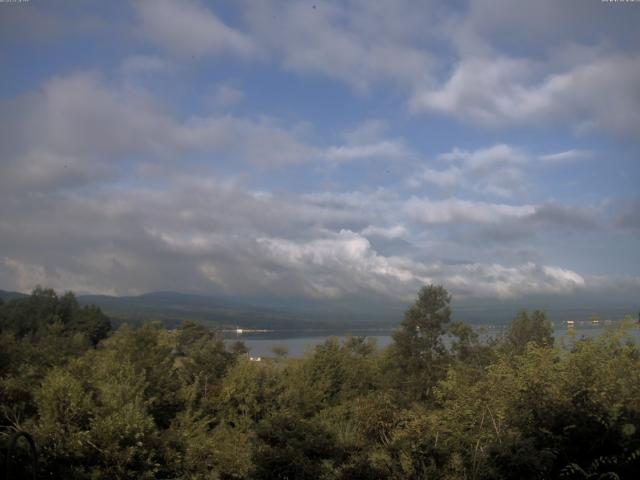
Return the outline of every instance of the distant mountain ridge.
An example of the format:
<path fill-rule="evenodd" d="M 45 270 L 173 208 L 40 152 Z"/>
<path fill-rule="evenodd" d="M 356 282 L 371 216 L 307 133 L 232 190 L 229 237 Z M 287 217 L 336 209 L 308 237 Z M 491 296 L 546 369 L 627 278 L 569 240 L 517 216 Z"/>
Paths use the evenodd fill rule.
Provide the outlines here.
<path fill-rule="evenodd" d="M 218 295 L 202 295 L 165 291 L 163 292 L 152 292 L 136 296 L 78 295 L 78 299 L 81 304 L 96 304 L 112 317 L 125 321 L 160 320 L 167 325 L 174 326 L 185 320 L 192 320 L 204 323 L 215 327 L 277 329 L 334 329 L 356 325 L 360 327 L 386 327 L 398 324 L 401 311 L 397 310 L 387 314 L 380 312 L 376 315 L 360 312 L 357 305 L 353 305 L 349 308 L 335 304 L 327 305 L 317 301 L 294 301 L 283 299 L 246 298 Z"/>
<path fill-rule="evenodd" d="M 117 323 L 159 320 L 169 327 L 178 326 L 183 320 L 191 320 L 201 322 L 213 327 L 276 329 L 338 329 L 355 325 L 360 328 L 371 327 L 386 327 L 398 324 L 401 313 L 400 309 L 379 309 L 374 313 L 362 311 L 358 302 L 348 303 L 333 302 L 329 304 L 320 300 L 292 299 L 277 299 L 265 297 L 247 298 L 220 294 L 202 295 L 169 291 L 157 291 L 133 296 L 115 296 L 95 294 L 81 294 L 76 296 L 81 305 L 96 304 Z M 28 296 L 23 293 L 0 290 L 0 298 L 8 299 Z"/>
<path fill-rule="evenodd" d="M 0 299 L 5 300 L 9 300 L 17 298 L 23 298 L 27 296 L 28 296 L 28 294 L 12 291 L 8 291 L 0 289 Z"/>
<path fill-rule="evenodd" d="M 192 320 L 218 328 L 253 328 L 283 330 L 365 328 L 386 328 L 398 326 L 410 302 L 400 302 L 372 295 L 333 300 L 298 298 L 285 298 L 264 296 L 246 297 L 218 294 L 203 295 L 170 291 L 158 291 L 132 296 L 117 296 L 86 294 L 76 295 L 81 305 L 94 304 L 98 306 L 117 323 L 159 320 L 170 328 L 178 325 L 185 320 Z M 507 300 L 487 299 L 458 299 L 454 296 L 452 303 L 452 319 L 469 323 L 500 324 L 507 323 L 522 309 L 537 309 L 546 310 L 553 321 L 587 319 L 594 314 L 606 319 L 620 319 L 626 314 L 637 316 L 637 303 L 624 296 L 574 294 L 565 296 L 553 295 L 539 295 Z M 24 293 L 0 290 L 0 298 L 5 300 L 24 297 Z"/>

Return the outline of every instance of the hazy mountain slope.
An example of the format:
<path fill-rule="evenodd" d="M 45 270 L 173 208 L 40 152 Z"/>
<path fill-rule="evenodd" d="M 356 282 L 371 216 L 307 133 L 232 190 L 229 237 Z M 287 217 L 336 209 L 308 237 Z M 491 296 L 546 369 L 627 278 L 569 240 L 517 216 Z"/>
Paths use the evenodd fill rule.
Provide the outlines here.
<path fill-rule="evenodd" d="M 78 297 L 81 304 L 97 304 L 109 315 L 117 319 L 132 321 L 140 321 L 157 319 L 168 325 L 175 325 L 184 320 L 193 320 L 219 327 L 233 327 L 277 329 L 306 328 L 335 328 L 341 326 L 345 320 L 344 315 L 319 314 L 298 309 L 287 309 L 280 305 L 253 304 L 247 300 L 243 301 L 233 298 L 185 294 L 174 292 L 154 292 L 143 295 L 121 297 L 98 295 L 82 295 Z"/>
<path fill-rule="evenodd" d="M 5 300 L 10 300 L 16 298 L 22 298 L 27 296 L 29 295 L 20 292 L 1 290 L 0 288 L 0 299 Z"/>
<path fill-rule="evenodd" d="M 355 296 L 339 299 L 317 299 L 270 297 L 240 297 L 221 294 L 199 295 L 174 292 L 153 292 L 136 296 L 78 295 L 80 304 L 96 304 L 118 323 L 122 321 L 134 321 L 159 320 L 168 326 L 174 326 L 185 320 L 193 320 L 217 327 L 275 329 L 394 327 L 399 324 L 409 303 L 371 296 Z M 628 293 L 618 295 L 604 294 L 595 296 L 582 294 L 562 295 L 539 295 L 506 300 L 490 299 L 452 298 L 453 320 L 471 323 L 487 323 L 496 324 L 507 323 L 522 309 L 544 309 L 553 321 L 564 321 L 572 319 L 587 319 L 594 314 L 606 319 L 621 319 L 626 313 L 637 317 L 639 305 Z M 0 298 L 5 299 L 25 297 L 24 293 L 0 290 Z"/>

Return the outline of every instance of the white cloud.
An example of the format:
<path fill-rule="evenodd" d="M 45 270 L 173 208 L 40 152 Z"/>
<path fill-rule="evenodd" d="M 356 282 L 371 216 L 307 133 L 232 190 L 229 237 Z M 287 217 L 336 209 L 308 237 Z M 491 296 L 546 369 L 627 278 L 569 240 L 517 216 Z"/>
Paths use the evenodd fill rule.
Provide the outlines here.
<path fill-rule="evenodd" d="M 58 267 L 47 267 L 5 256 L 0 262 L 0 279 L 3 285 L 10 285 L 12 289 L 22 292 L 29 292 L 38 286 L 55 289 L 59 291 L 89 292 L 99 294 L 112 295 L 116 292 L 111 288 L 106 288 L 94 283 L 91 275 L 78 274 Z"/>
<path fill-rule="evenodd" d="M 535 211 L 535 205 L 511 205 L 472 201 L 451 198 L 444 200 L 431 200 L 427 198 L 419 198 L 414 196 L 407 201 L 404 207 L 406 214 L 416 222 L 424 224 L 462 224 L 466 223 L 495 224 L 506 220 L 523 218 L 532 215 Z"/>
<path fill-rule="evenodd" d="M 359 124 L 354 128 L 349 129 L 342 133 L 345 143 L 341 145 L 337 145 L 326 147 L 322 157 L 336 163 L 358 160 L 376 159 L 391 160 L 406 160 L 413 156 L 413 152 L 406 146 L 403 138 L 385 138 L 388 127 L 387 123 L 378 119 L 370 119 Z"/>
<path fill-rule="evenodd" d="M 411 107 L 416 111 L 434 111 L 451 114 L 463 120 L 478 123 L 484 126 L 496 126 L 515 116 L 521 118 L 523 109 L 532 108 L 531 101 L 522 85 L 534 72 L 534 66 L 528 60 L 520 60 L 503 57 L 491 57 L 489 58 L 472 58 L 464 59 L 457 64 L 448 80 L 440 87 L 418 90 L 411 101 Z"/>
<path fill-rule="evenodd" d="M 183 57 L 196 56 L 235 55 L 243 57 L 251 56 L 255 52 L 256 48 L 252 40 L 245 34 L 226 25 L 209 9 L 196 0 L 185 0 L 178 2 L 167 0 L 135 0 L 134 4 L 139 14 L 141 22 L 140 29 L 140 34 L 160 47 L 175 55 Z"/>
<path fill-rule="evenodd" d="M 599 57 L 588 62 L 559 71 L 548 66 L 531 60 L 497 56 L 463 58 L 443 85 L 435 88 L 423 88 L 417 91 L 410 102 L 415 111 L 436 111 L 454 116 L 465 122 L 475 123 L 483 127 L 508 127 L 515 124 L 560 126 L 563 122 L 570 122 L 576 132 L 603 131 L 621 135 L 637 135 L 640 122 L 640 94 L 635 87 L 640 81 L 640 60 L 637 56 L 620 54 Z"/>
<path fill-rule="evenodd" d="M 224 24 L 210 8 L 194 0 L 179 3 L 161 0 L 155 2 L 135 2 L 141 18 L 141 31 L 144 36 L 168 51 L 183 56 L 199 56 L 229 54 L 241 57 L 256 56 L 259 49 L 263 58 L 273 58 L 285 68 L 304 74 L 316 73 L 345 82 L 360 92 L 370 91 L 371 87 L 390 83 L 410 97 L 409 105 L 416 112 L 439 112 L 485 128 L 508 128 L 519 125 L 563 127 L 568 124 L 576 132 L 602 131 L 619 135 L 637 136 L 640 99 L 635 85 L 640 81 L 640 60 L 627 46 L 615 44 L 611 29 L 621 23 L 620 34 L 632 42 L 639 37 L 621 18 L 623 14 L 601 5 L 543 1 L 539 8 L 512 8 L 502 0 L 471 1 L 467 8 L 459 10 L 424 2 L 419 5 L 406 1 L 364 2 L 360 1 L 338 2 L 329 0 L 317 6 L 293 1 L 243 2 L 244 32 Z M 596 40 L 577 42 L 574 35 L 593 35 L 594 29 L 602 34 Z M 552 21 L 540 12 L 554 12 Z M 437 72 L 448 72 L 448 76 L 438 78 Z"/>
<path fill-rule="evenodd" d="M 358 219 L 368 223 L 370 219 L 384 220 L 388 217 L 396 216 L 401 204 L 401 199 L 396 192 L 381 188 L 372 191 L 311 192 L 301 195 L 301 199 L 304 205 L 318 209 L 317 213 L 324 217 L 321 211 L 331 212 L 333 219 L 347 218 Z"/>
<path fill-rule="evenodd" d="M 370 291 L 400 299 L 410 299 L 420 285 L 431 283 L 442 283 L 458 296 L 468 296 L 512 298 L 529 294 L 552 293 L 556 294 L 572 292 L 586 287 L 585 279 L 574 271 L 552 266 L 540 265 L 530 262 L 510 267 L 498 264 L 484 264 L 480 263 L 453 265 L 448 264 L 415 262 L 403 257 L 378 255 L 364 237 L 349 231 L 342 231 L 332 236 L 304 242 L 298 242 L 277 238 L 259 238 L 258 243 L 263 250 L 261 254 L 274 264 L 270 281 L 276 283 L 286 281 L 307 295 L 319 298 L 333 298 L 365 291 Z"/>
<path fill-rule="evenodd" d="M 454 41 L 461 36 L 467 43 L 458 44 L 461 49 L 467 51 L 479 48 L 469 43 L 474 40 L 483 44 L 485 48 L 508 50 L 526 50 L 536 54 L 553 53 L 562 45 L 580 40 L 586 42 L 606 38 L 609 43 L 614 44 L 623 41 L 618 47 L 631 47 L 638 38 L 638 33 L 635 27 L 637 11 L 632 8 L 613 8 L 605 2 L 586 2 L 582 0 L 566 0 L 559 2 L 552 0 L 539 0 L 534 3 L 523 4 L 515 8 L 510 0 L 471 0 L 468 8 L 460 22 L 462 29 L 450 32 Z"/>
<path fill-rule="evenodd" d="M 414 189 L 424 184 L 435 185 L 441 189 L 453 191 L 470 191 L 502 197 L 511 197 L 514 193 L 524 191 L 524 170 L 530 159 L 529 155 L 520 149 L 503 144 L 496 145 L 471 151 L 457 148 L 438 156 L 438 160 L 453 164 L 449 167 L 440 170 L 425 166 L 419 172 L 408 179 L 407 184 Z"/>
<path fill-rule="evenodd" d="M 528 155 L 516 147 L 504 144 L 497 144 L 487 148 L 483 148 L 472 151 L 456 148 L 449 152 L 441 155 L 437 158 L 450 162 L 462 164 L 465 169 L 473 171 L 475 173 L 491 170 L 499 166 L 510 165 L 522 165 L 528 161 Z"/>
<path fill-rule="evenodd" d="M 44 268 L 42 266 L 25 264 L 13 258 L 5 257 L 2 260 L 1 266 L 9 270 L 12 275 L 13 284 L 21 291 L 25 291 L 33 289 L 37 285 L 46 285 L 48 278 Z"/>
<path fill-rule="evenodd" d="M 372 290 L 381 294 L 396 296 L 405 294 L 406 284 L 415 284 L 419 279 L 398 259 L 378 255 L 365 238 L 355 233 L 344 230 L 330 237 L 302 243 L 298 243 L 283 239 L 261 237 L 258 241 L 269 258 L 284 267 L 289 275 L 295 275 L 306 293 L 318 297 L 334 297 L 357 293 L 362 290 Z"/>
<path fill-rule="evenodd" d="M 585 278 L 573 271 L 552 266 L 539 265 L 530 262 L 516 266 L 506 266 L 498 264 L 473 264 L 451 267 L 451 271 L 444 280 L 449 287 L 454 291 L 458 290 L 469 296 L 478 297 L 517 298 L 521 296 L 533 294 L 567 294 L 586 287 Z"/>
<path fill-rule="evenodd" d="M 362 145 L 346 145 L 329 147 L 324 154 L 328 160 L 336 162 L 349 161 L 363 159 L 383 158 L 384 159 L 396 159 L 407 158 L 409 154 L 408 150 L 399 141 L 380 141 L 380 142 Z"/>
<path fill-rule="evenodd" d="M 96 161 L 90 158 L 67 155 L 62 155 L 37 149 L 29 151 L 22 155 L 5 162 L 3 166 L 3 174 L 0 178 L 0 186 L 7 191 L 21 190 L 25 188 L 29 190 L 34 189 L 42 190 L 71 187 L 98 181 L 113 180 L 117 178 L 116 169 L 107 163 Z"/>
<path fill-rule="evenodd" d="M 2 183 L 10 188 L 70 185 L 109 179 L 131 156 L 152 157 L 156 163 L 170 162 L 179 155 L 192 152 L 215 154 L 219 162 L 237 160 L 266 167 L 304 162 L 320 154 L 319 150 L 296 139 L 291 133 L 296 128 L 286 128 L 273 119 L 264 118 L 254 119 L 225 115 L 187 118 L 183 120 L 175 117 L 158 100 L 139 88 L 121 84 L 107 84 L 100 75 L 90 72 L 81 72 L 46 80 L 38 91 L 20 98 L 11 104 L 2 107 L 2 115 L 10 115 L 13 120 L 8 128 L 0 132 L 2 154 L 5 168 Z"/>
<path fill-rule="evenodd" d="M 372 143 L 377 141 L 385 135 L 389 128 L 389 124 L 385 121 L 380 119 L 369 119 L 359 124 L 354 128 L 347 130 L 343 135 L 347 143 L 358 145 Z"/>
<path fill-rule="evenodd" d="M 436 170 L 428 167 L 424 167 L 421 172 L 420 175 L 411 177 L 408 181 L 409 186 L 416 188 L 425 183 L 433 184 L 443 189 L 450 189 L 463 186 L 465 181 L 465 172 L 461 169 L 455 166 L 442 170 Z"/>
<path fill-rule="evenodd" d="M 39 89 L 13 100 L 1 100 L 0 175 L 0 284 L 25 290 L 39 282 L 54 286 L 126 293 L 158 289 L 209 289 L 214 285 L 234 293 L 256 293 L 334 298 L 364 292 L 407 299 L 425 282 L 442 283 L 456 295 L 511 297 L 531 293 L 569 292 L 593 287 L 591 278 L 563 265 L 548 265 L 548 245 L 567 243 L 577 231 L 595 244 L 619 233 L 629 245 L 638 226 L 637 201 L 608 216 L 614 209 L 580 207 L 544 198 L 528 182 L 528 173 L 588 157 L 591 152 L 570 146 L 543 154 L 500 142 L 484 148 L 457 148 L 424 162 L 404 185 L 435 190 L 410 197 L 391 174 L 381 188 L 352 186 L 369 182 L 371 167 L 362 180 L 356 176 L 362 165 L 337 168 L 338 163 L 371 159 L 400 169 L 415 166 L 421 157 L 396 130 L 405 127 L 426 151 L 460 132 L 454 130 L 437 139 L 444 124 L 415 115 L 405 120 L 391 110 L 409 96 L 416 111 L 449 115 L 478 126 L 499 129 L 524 126 L 567 127 L 579 133 L 598 131 L 635 135 L 638 131 L 640 69 L 637 53 L 612 36 L 579 24 L 599 25 L 592 6 L 576 9 L 573 2 L 544 2 L 543 7 L 499 8 L 504 0 L 472 1 L 455 10 L 428 2 L 347 0 L 308 4 L 296 1 L 247 1 L 233 22 L 200 0 L 175 1 L 136 2 L 140 37 L 158 47 L 159 52 L 126 56 L 114 77 L 90 72 L 63 74 L 45 81 Z M 175 61 L 204 56 L 216 63 L 223 58 L 259 61 L 257 74 L 274 65 L 303 76 L 320 75 L 350 86 L 375 108 L 350 112 L 346 119 L 366 111 L 394 120 L 393 132 L 384 120 L 371 119 L 340 135 L 327 124 L 319 125 L 319 132 L 339 137 L 323 143 L 311 128 L 269 117 L 224 115 L 219 112 L 243 100 L 244 94 L 233 82 L 257 71 L 227 72 L 223 65 Z M 200 96 L 218 108 L 207 114 L 206 104 L 189 114 L 195 94 L 181 85 L 166 87 L 166 77 L 155 83 L 158 73 L 191 67 L 229 81 Z M 260 167 L 292 165 L 317 161 L 299 178 L 301 167 L 264 173 Z M 269 103 L 246 103 L 239 111 L 252 110 Z M 340 101 L 344 92 L 330 82 L 330 91 Z M 152 96 L 149 91 L 177 93 L 175 98 Z M 324 96 L 325 78 L 311 103 Z M 554 189 L 545 177 L 537 187 Z M 561 21 L 546 14 L 557 10 Z M 635 277 L 624 284 L 638 287 Z M 300 118 L 298 109 L 285 115 Z M 286 101 L 277 111 L 288 112 Z"/>
<path fill-rule="evenodd" d="M 405 226 L 401 225 L 395 225 L 387 227 L 383 227 L 370 225 L 363 229 L 360 233 L 365 236 L 376 236 L 388 239 L 393 239 L 405 237 L 409 234 Z"/>
<path fill-rule="evenodd" d="M 427 78 L 434 58 L 426 51 L 416 46 L 412 41 L 418 33 L 427 29 L 427 24 L 438 21 L 427 4 L 418 5 L 408 2 L 346 2 L 325 1 L 313 8 L 312 4 L 293 1 L 262 2 L 246 2 L 245 14 L 250 30 L 255 38 L 259 38 L 261 45 L 273 52 L 287 69 L 303 73 L 319 73 L 346 82 L 357 90 L 363 92 L 379 82 L 390 82 L 409 85 Z"/>
<path fill-rule="evenodd" d="M 439 112 L 485 128 L 508 128 L 519 125 L 563 127 L 568 124 L 576 132 L 602 131 L 619 135 L 637 136 L 640 99 L 635 85 L 640 81 L 640 59 L 627 45 L 617 45 L 611 31 L 615 27 L 629 42 L 638 41 L 638 34 L 622 18 L 621 10 L 602 5 L 545 1 L 535 8 L 512 8 L 502 0 L 477 0 L 461 10 L 434 5 L 429 2 L 388 1 L 371 3 L 359 1 L 339 2 L 329 0 L 317 6 L 293 1 L 243 2 L 244 32 L 224 24 L 212 10 L 196 0 L 177 3 L 166 0 L 142 1 L 135 3 L 141 19 L 141 33 L 159 46 L 181 56 L 199 56 L 229 54 L 240 57 L 256 56 L 259 50 L 263 58 L 273 58 L 285 68 L 304 74 L 316 73 L 345 82 L 360 92 L 367 92 L 374 86 L 390 83 L 410 97 L 409 105 L 416 112 Z M 583 38 L 595 31 L 601 34 L 588 41 Z M 551 20 L 540 12 L 554 12 Z M 449 72 L 446 76 L 438 78 L 437 72 Z"/>
<path fill-rule="evenodd" d="M 515 297 L 532 293 L 560 293 L 589 288 L 589 282 L 572 270 L 536 262 L 505 264 L 499 261 L 449 262 L 437 260 L 461 249 L 455 246 L 443 250 L 433 243 L 421 244 L 420 251 L 432 259 L 416 259 L 408 249 L 392 255 L 381 254 L 365 236 L 421 241 L 402 224 L 392 223 L 405 215 L 428 228 L 469 224 L 497 228 L 512 222 L 532 223 L 537 231 L 541 222 L 568 223 L 576 211 L 528 205 L 517 206 L 450 199 L 443 201 L 411 199 L 405 209 L 399 207 L 401 200 L 388 191 L 288 195 L 248 190 L 232 182 L 220 182 L 185 174 L 173 176 L 171 184 L 161 189 L 142 187 L 123 189 L 113 186 L 45 196 L 45 205 L 37 198 L 21 196 L 19 204 L 6 197 L 5 211 L 0 222 L 0 246 L 6 257 L 0 272 L 4 288 L 32 289 L 36 282 L 57 287 L 106 292 L 130 293 L 160 289 L 184 289 L 186 284 L 205 292 L 213 285 L 233 293 L 252 293 L 330 298 L 367 294 L 409 302 L 419 287 L 426 283 L 441 283 L 457 296 Z M 475 251 L 478 238 L 469 240 L 469 248 Z M 336 223 L 351 227 L 335 229 Z"/>
<path fill-rule="evenodd" d="M 591 150 L 572 149 L 544 155 L 535 155 L 515 146 L 504 144 L 497 144 L 490 147 L 468 150 L 455 147 L 449 152 L 438 155 L 436 159 L 452 165 L 441 170 L 425 166 L 407 180 L 407 185 L 414 189 L 426 184 L 434 185 L 444 190 L 453 191 L 473 192 L 507 198 L 512 197 L 517 193 L 525 193 L 528 188 L 527 177 L 534 169 L 546 166 L 550 167 L 556 165 L 590 158 L 593 154 Z"/>
<path fill-rule="evenodd" d="M 168 140 L 174 143 L 171 147 L 176 148 L 182 147 L 192 150 L 231 152 L 235 153 L 235 157 L 247 162 L 266 167 L 301 163 L 309 160 L 319 154 L 319 150 L 300 142 L 276 122 L 266 118 L 258 120 L 228 116 L 216 117 L 193 117 L 175 128 Z"/>
<path fill-rule="evenodd" d="M 540 158 L 541 161 L 550 163 L 551 164 L 570 163 L 592 157 L 594 152 L 587 150 L 570 149 L 565 151 L 550 154 L 542 155 Z"/>

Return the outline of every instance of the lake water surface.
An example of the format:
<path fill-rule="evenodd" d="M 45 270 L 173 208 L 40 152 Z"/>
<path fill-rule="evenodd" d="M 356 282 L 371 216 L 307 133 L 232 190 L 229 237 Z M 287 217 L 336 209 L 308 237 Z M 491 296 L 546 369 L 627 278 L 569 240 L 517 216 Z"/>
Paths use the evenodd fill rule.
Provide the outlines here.
<path fill-rule="evenodd" d="M 244 342 L 250 351 L 250 355 L 254 357 L 273 357 L 272 348 L 282 346 L 288 348 L 288 357 L 301 357 L 306 353 L 312 351 L 315 346 L 324 343 L 329 337 L 336 337 L 342 340 L 348 335 L 369 337 L 374 338 L 378 347 L 382 349 L 392 342 L 391 334 L 393 330 L 365 330 L 351 329 L 353 330 L 329 331 L 321 330 L 317 331 L 301 330 L 279 331 L 237 334 L 231 333 L 224 334 L 228 342 L 238 340 Z M 564 337 L 566 342 L 571 342 L 570 330 L 575 339 L 598 336 L 603 333 L 605 329 L 615 327 L 616 324 L 608 326 L 582 325 L 569 329 L 565 326 L 555 328 L 554 333 L 556 339 Z M 483 339 L 503 334 L 506 326 L 487 326 L 475 327 Z M 640 340 L 640 331 L 636 328 L 631 333 Z"/>

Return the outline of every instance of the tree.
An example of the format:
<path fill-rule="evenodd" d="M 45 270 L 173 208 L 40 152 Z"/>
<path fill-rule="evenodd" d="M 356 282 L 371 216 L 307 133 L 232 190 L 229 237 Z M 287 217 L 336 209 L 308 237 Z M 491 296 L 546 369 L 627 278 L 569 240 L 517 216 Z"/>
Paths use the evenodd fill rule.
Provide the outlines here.
<path fill-rule="evenodd" d="M 13 299 L 0 307 L 0 330 L 13 332 L 18 338 L 27 337 L 37 341 L 52 335 L 71 337 L 78 333 L 84 334 L 94 347 L 101 340 L 107 337 L 111 330 L 111 323 L 108 317 L 96 305 L 89 305 L 81 308 L 73 292 L 67 292 L 59 297 L 53 289 L 45 289 L 37 287 L 30 296 Z"/>
<path fill-rule="evenodd" d="M 193 322 L 184 322 L 176 333 L 177 347 L 184 355 L 175 363 L 179 366 L 177 370 L 182 383 L 186 387 L 195 388 L 195 396 L 190 400 L 201 406 L 213 400 L 221 385 L 221 380 L 228 370 L 235 362 L 242 350 L 238 348 L 240 345 L 235 346 L 231 352 L 227 350 L 223 338 L 215 332 L 204 326 Z"/>
<path fill-rule="evenodd" d="M 507 344 L 516 354 L 523 354 L 529 342 L 533 342 L 539 346 L 552 346 L 554 342 L 553 333 L 553 328 L 550 321 L 547 318 L 546 313 L 540 310 L 533 311 L 530 316 L 526 310 L 522 310 L 512 321 L 507 332 L 506 337 Z"/>
<path fill-rule="evenodd" d="M 262 479 L 313 479 L 324 478 L 333 461 L 338 460 L 342 454 L 336 446 L 336 440 L 333 435 L 316 423 L 296 416 L 294 412 L 276 414 L 262 421 L 255 430 L 260 443 L 254 454 L 255 470 L 251 478 Z"/>
<path fill-rule="evenodd" d="M 89 305 L 77 310 L 74 315 L 70 325 L 70 330 L 80 332 L 84 334 L 94 347 L 101 340 L 107 338 L 111 330 L 111 323 L 109 318 L 102 312 L 100 308 L 94 305 Z"/>
<path fill-rule="evenodd" d="M 451 312 L 450 305 L 451 297 L 443 286 L 429 285 L 421 288 L 414 304 L 406 312 L 400 329 L 392 334 L 394 342 L 392 349 L 392 355 L 398 368 L 407 376 L 406 384 L 417 399 L 423 399 L 427 397 L 432 386 L 443 376 L 446 365 L 447 352 L 442 337 L 446 333 L 447 325 L 450 321 Z"/>

